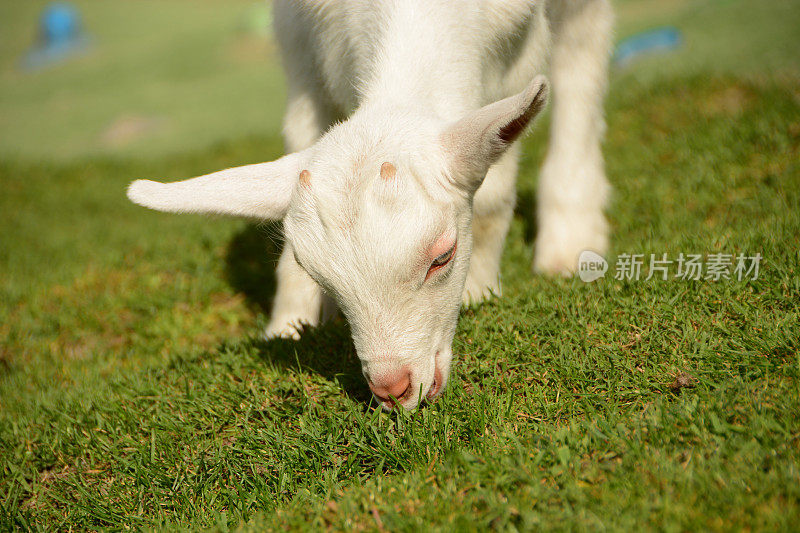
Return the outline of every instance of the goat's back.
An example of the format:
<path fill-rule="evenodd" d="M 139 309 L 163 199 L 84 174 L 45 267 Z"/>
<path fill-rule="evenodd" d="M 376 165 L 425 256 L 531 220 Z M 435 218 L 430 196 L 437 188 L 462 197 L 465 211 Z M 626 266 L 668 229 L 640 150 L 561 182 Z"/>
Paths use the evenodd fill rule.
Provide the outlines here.
<path fill-rule="evenodd" d="M 358 105 L 364 86 L 386 62 L 380 63 L 387 53 L 412 59 L 395 61 L 390 68 L 406 70 L 410 76 L 425 62 L 438 61 L 441 72 L 464 71 L 463 90 L 476 92 L 475 107 L 482 105 L 520 91 L 544 65 L 549 39 L 543 2 L 527 0 L 487 0 L 481 1 L 425 0 L 380 1 L 368 0 L 275 0 L 275 27 L 289 81 L 289 91 L 312 91 L 335 107 L 342 116 L 349 115 Z M 448 60 L 448 53 L 458 54 L 463 60 Z"/>

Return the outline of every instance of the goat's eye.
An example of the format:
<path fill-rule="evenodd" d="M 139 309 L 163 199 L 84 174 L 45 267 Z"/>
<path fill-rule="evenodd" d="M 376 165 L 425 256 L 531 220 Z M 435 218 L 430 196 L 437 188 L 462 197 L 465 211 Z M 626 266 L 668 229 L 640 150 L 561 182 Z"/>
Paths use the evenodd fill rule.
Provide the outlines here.
<path fill-rule="evenodd" d="M 452 259 L 454 255 L 456 248 L 456 244 L 454 244 L 448 251 L 440 255 L 433 260 L 427 272 L 426 279 L 428 279 L 433 273 L 447 265 Z"/>

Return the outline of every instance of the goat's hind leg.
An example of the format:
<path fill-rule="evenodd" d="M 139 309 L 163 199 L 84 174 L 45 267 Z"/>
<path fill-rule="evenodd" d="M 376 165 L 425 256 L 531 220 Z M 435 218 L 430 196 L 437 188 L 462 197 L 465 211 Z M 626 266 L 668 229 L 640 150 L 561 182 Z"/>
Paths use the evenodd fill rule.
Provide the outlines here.
<path fill-rule="evenodd" d="M 551 62 L 551 79 L 553 87 L 553 105 L 550 146 L 540 176 L 538 188 L 538 231 L 533 269 L 549 273 L 570 273 L 576 269 L 580 252 L 588 249 L 603 254 L 607 248 L 608 231 L 604 212 L 609 190 L 604 171 L 600 144 L 604 129 L 602 103 L 606 88 L 613 16 L 609 0 L 551 0 L 547 5 L 547 14 L 551 25 L 553 44 Z"/>

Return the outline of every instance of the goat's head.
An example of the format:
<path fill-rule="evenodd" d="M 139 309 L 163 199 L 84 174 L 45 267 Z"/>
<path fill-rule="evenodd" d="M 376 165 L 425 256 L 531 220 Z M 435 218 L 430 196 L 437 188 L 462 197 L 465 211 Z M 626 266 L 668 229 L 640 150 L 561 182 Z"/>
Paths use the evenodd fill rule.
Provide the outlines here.
<path fill-rule="evenodd" d="M 434 398 L 443 388 L 450 372 L 451 348 L 471 253 L 472 198 L 490 167 L 525 128 L 546 101 L 546 83 L 540 76 L 519 94 L 484 107 L 448 125 L 404 112 L 363 109 L 333 128 L 309 149 L 282 157 L 276 161 L 230 169 L 169 185 L 140 179 L 131 184 L 127 194 L 134 203 L 162 211 L 227 214 L 260 219 L 283 220 L 285 234 L 299 264 L 334 298 L 348 319 L 363 372 L 376 396 L 389 408 L 396 402 L 413 409 L 423 397 Z"/>

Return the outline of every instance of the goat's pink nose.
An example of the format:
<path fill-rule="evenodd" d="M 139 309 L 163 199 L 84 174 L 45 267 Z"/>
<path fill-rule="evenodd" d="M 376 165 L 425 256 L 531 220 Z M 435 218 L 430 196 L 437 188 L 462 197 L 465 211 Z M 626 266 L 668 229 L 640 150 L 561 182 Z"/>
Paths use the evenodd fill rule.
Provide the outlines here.
<path fill-rule="evenodd" d="M 398 400 L 402 400 L 409 390 L 411 385 L 410 372 L 403 369 L 400 373 L 382 376 L 378 379 L 369 382 L 369 386 L 374 395 L 383 402 L 392 403 L 391 396 Z"/>

